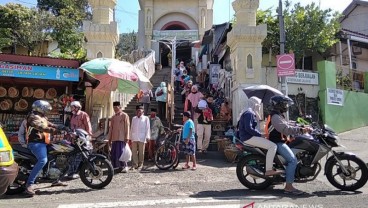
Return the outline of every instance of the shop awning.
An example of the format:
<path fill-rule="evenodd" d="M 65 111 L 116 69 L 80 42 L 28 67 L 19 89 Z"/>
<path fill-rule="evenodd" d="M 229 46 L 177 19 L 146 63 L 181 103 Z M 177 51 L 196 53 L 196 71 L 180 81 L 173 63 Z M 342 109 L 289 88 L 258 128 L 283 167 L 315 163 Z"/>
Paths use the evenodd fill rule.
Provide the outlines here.
<path fill-rule="evenodd" d="M 85 86 L 88 87 L 92 87 L 94 90 L 100 83 L 100 81 L 92 76 L 93 75 L 84 70 L 80 69 L 82 73 L 82 76 L 80 81 L 85 83 Z"/>

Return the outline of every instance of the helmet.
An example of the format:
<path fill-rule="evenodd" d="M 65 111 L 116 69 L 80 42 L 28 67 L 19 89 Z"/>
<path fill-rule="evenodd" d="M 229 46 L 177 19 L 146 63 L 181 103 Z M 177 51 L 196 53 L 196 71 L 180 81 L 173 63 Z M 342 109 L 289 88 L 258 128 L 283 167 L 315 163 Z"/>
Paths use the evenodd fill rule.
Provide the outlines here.
<path fill-rule="evenodd" d="M 52 107 L 49 102 L 48 102 L 44 100 L 36 100 L 32 105 L 32 111 L 40 113 L 43 115 L 47 114 L 48 112 L 52 110 Z"/>
<path fill-rule="evenodd" d="M 82 107 L 79 101 L 72 101 L 70 104 L 70 106 L 73 106 L 81 109 Z"/>
<path fill-rule="evenodd" d="M 283 113 L 288 111 L 288 107 L 294 104 L 293 100 L 286 96 L 282 95 L 278 95 L 271 97 L 270 102 L 270 103 L 272 107 L 272 111 L 273 110 Z"/>

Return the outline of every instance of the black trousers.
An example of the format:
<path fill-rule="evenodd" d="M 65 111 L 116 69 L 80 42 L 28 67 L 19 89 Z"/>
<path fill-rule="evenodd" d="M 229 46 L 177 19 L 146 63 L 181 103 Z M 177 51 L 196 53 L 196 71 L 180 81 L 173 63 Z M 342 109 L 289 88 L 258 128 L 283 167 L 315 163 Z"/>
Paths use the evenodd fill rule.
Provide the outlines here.
<path fill-rule="evenodd" d="M 158 101 L 158 115 L 161 120 L 165 120 L 166 118 L 166 102 L 164 102 Z"/>

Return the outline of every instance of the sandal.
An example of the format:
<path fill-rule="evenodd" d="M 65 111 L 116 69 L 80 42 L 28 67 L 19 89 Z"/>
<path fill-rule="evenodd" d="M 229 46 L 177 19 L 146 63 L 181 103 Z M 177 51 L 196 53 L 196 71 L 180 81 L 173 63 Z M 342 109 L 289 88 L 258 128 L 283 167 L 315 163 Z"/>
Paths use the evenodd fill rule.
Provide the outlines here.
<path fill-rule="evenodd" d="M 196 171 L 196 166 L 194 166 L 190 169 L 194 171 L 195 169 Z"/>
<path fill-rule="evenodd" d="M 187 164 L 183 166 L 182 169 L 190 169 L 190 166 Z"/>
<path fill-rule="evenodd" d="M 305 193 L 306 192 L 301 191 L 297 189 L 293 189 L 295 190 L 284 190 L 285 195 L 286 194 L 297 195 L 301 195 Z"/>

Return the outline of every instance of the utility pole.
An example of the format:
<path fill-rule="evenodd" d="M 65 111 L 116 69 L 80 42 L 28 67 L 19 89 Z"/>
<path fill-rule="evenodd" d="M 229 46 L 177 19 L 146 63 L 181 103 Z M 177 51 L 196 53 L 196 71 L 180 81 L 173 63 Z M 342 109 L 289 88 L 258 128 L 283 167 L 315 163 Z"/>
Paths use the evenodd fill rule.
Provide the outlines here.
<path fill-rule="evenodd" d="M 286 54 L 285 53 L 285 33 L 284 20 L 282 4 L 282 0 L 279 0 L 279 4 L 278 13 L 279 20 L 280 38 L 280 55 Z M 288 89 L 287 85 L 286 78 L 285 76 L 281 76 L 281 91 L 284 95 L 288 96 Z M 286 118 L 289 119 L 289 113 L 287 112 Z"/>
<path fill-rule="evenodd" d="M 279 0 L 279 4 L 278 13 L 279 20 L 280 38 L 280 55 L 286 54 L 285 53 L 285 34 L 284 21 L 282 5 L 282 0 Z M 287 95 L 287 87 L 286 78 L 283 76 L 281 76 L 281 92 L 285 95 Z"/>

